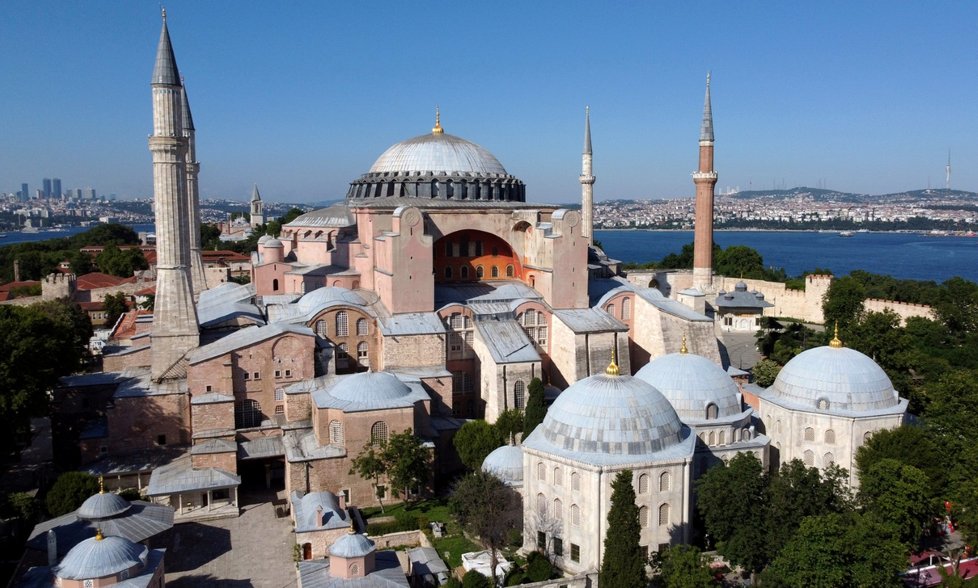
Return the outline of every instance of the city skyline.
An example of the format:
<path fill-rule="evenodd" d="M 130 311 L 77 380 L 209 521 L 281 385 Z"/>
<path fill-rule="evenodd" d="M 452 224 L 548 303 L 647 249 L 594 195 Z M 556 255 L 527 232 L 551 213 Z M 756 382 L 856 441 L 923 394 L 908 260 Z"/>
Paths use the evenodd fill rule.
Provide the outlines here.
<path fill-rule="evenodd" d="M 459 8 L 447 2 L 420 5 L 286 5 L 168 2 L 171 34 L 198 125 L 201 196 L 245 200 L 255 182 L 269 201 L 309 202 L 344 198 L 347 187 L 391 144 L 429 131 L 438 104 L 446 131 L 476 142 L 496 155 L 509 172 L 525 180 L 529 201 L 577 201 L 585 105 L 591 106 L 596 200 L 691 196 L 705 76 L 712 69 L 719 191 L 802 185 L 875 193 L 944 186 L 947 155 L 951 150 L 952 188 L 976 189 L 978 173 L 967 164 L 978 156 L 974 79 L 959 72 L 972 70 L 976 55 L 967 47 L 969 27 L 978 9 L 967 3 L 899 7 L 886 11 L 839 3 L 799 8 L 770 4 L 733 7 L 709 2 L 695 14 L 670 5 L 636 5 L 598 13 L 584 4 L 496 5 Z M 97 185 L 125 197 L 149 196 L 151 189 L 145 143 L 149 130 L 145 84 L 160 22 L 159 6 L 130 4 L 90 6 L 13 1 L 0 5 L 0 47 L 7 56 L 0 69 L 10 88 L 0 109 L 5 140 L 0 148 L 0 191 L 16 192 L 24 181 L 34 187 L 55 168 L 74 185 Z"/>

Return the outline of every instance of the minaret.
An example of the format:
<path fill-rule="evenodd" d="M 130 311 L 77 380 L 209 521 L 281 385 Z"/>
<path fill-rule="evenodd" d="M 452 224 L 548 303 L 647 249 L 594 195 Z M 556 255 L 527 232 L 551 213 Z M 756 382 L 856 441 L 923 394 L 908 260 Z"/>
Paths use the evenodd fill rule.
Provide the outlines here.
<path fill-rule="evenodd" d="M 593 187 L 596 178 L 592 174 L 592 154 L 589 107 L 586 107 L 584 144 L 582 158 L 582 171 L 580 177 L 580 182 L 582 186 L 582 236 L 587 239 L 589 245 L 593 245 Z"/>
<path fill-rule="evenodd" d="M 182 117 L 184 136 L 187 140 L 187 148 L 185 164 L 187 202 L 189 221 L 186 226 L 189 251 L 191 283 L 195 297 L 199 296 L 200 292 L 207 289 L 206 280 L 202 259 L 201 249 L 199 201 L 198 183 L 199 163 L 196 159 L 195 138 L 195 129 L 184 82 L 181 78 L 181 95 Z"/>
<path fill-rule="evenodd" d="M 257 227 L 265 224 L 265 217 L 263 211 L 263 205 L 257 184 L 255 184 L 250 204 L 251 208 L 250 213 L 250 225 L 253 227 Z"/>
<path fill-rule="evenodd" d="M 184 132 L 182 100 L 182 86 L 168 32 L 165 9 L 162 14 L 163 23 L 151 85 L 153 102 L 153 133 L 149 140 L 149 148 L 153 158 L 154 204 L 157 239 L 157 280 L 153 328 L 151 336 L 151 372 L 153 380 L 159 380 L 189 351 L 199 345 L 199 331 L 189 272 L 189 223 L 186 168 L 188 145 Z"/>
<path fill-rule="evenodd" d="M 695 187 L 695 223 L 693 277 L 693 286 L 704 292 L 712 292 L 712 268 L 714 191 L 718 176 L 714 168 L 714 137 L 710 90 L 710 74 L 707 73 L 704 110 L 699 143 L 699 163 L 698 170 L 692 174 Z"/>

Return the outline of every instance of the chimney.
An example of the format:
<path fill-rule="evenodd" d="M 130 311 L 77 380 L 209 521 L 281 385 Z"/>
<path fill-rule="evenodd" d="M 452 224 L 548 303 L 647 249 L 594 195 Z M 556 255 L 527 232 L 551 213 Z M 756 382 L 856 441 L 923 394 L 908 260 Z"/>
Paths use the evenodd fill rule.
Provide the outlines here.
<path fill-rule="evenodd" d="M 19 259 L 15 259 L 13 263 L 14 279 L 15 283 L 20 281 L 20 276 Z"/>
<path fill-rule="evenodd" d="M 48 566 L 53 567 L 56 565 L 58 560 L 57 555 L 57 539 L 53 530 L 49 530 L 47 533 L 47 552 Z"/>
<path fill-rule="evenodd" d="M 345 511 L 347 507 L 346 502 L 346 497 L 345 493 L 341 492 L 337 497 L 338 499 L 339 511 Z"/>
<path fill-rule="evenodd" d="M 322 527 L 324 523 L 323 516 L 324 511 L 322 505 L 317 505 L 316 514 L 316 527 Z"/>

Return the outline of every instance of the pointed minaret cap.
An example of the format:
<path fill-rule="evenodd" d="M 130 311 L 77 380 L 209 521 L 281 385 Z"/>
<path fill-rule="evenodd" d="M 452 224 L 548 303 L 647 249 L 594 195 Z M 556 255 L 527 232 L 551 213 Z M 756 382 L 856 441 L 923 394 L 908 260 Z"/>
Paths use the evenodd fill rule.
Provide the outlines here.
<path fill-rule="evenodd" d="M 184 81 L 181 76 L 181 101 L 182 111 L 183 129 L 186 131 L 193 131 L 195 130 Z"/>
<path fill-rule="evenodd" d="M 839 338 L 838 320 L 835 323 L 833 339 L 830 341 L 829 346 L 832 348 L 841 348 L 844 346 L 842 341 Z"/>
<path fill-rule="evenodd" d="M 585 129 L 584 146 L 583 153 L 589 155 L 593 154 L 592 153 L 591 134 L 590 125 L 589 106 L 586 106 L 586 122 Z"/>
<path fill-rule="evenodd" d="M 444 130 L 440 124 L 440 108 L 436 105 L 436 120 L 435 125 L 432 129 L 432 134 L 439 135 L 444 134 Z"/>
<path fill-rule="evenodd" d="M 611 361 L 607 368 L 606 367 L 605 373 L 610 376 L 620 376 L 620 371 L 619 367 L 616 362 L 616 350 L 614 346 L 612 346 Z"/>
<path fill-rule="evenodd" d="M 261 199 L 260 194 L 258 189 L 257 184 L 254 184 L 252 197 L 251 200 L 253 202 L 262 200 Z"/>
<path fill-rule="evenodd" d="M 703 117 L 700 141 L 714 142 L 714 136 L 710 87 L 711 73 L 707 72 Z"/>
<path fill-rule="evenodd" d="M 152 78 L 152 84 L 179 86 L 181 85 L 181 81 L 177 66 L 168 31 L 166 20 L 166 13 L 165 8 L 162 11 L 162 28 Z"/>

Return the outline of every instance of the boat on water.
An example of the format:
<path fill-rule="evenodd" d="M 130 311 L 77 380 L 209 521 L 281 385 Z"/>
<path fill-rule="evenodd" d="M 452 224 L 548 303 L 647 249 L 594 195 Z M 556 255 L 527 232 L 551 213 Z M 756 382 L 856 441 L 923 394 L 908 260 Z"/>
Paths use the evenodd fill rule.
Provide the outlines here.
<path fill-rule="evenodd" d="M 852 231 L 840 231 L 839 234 L 840 237 L 850 237 L 854 236 L 854 232 Z"/>

